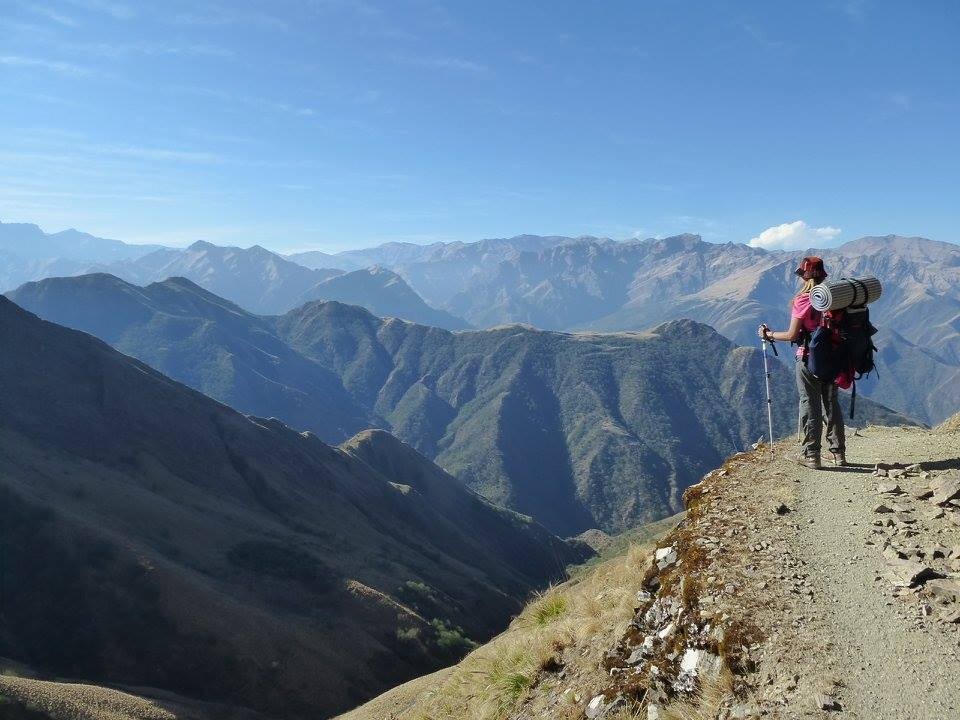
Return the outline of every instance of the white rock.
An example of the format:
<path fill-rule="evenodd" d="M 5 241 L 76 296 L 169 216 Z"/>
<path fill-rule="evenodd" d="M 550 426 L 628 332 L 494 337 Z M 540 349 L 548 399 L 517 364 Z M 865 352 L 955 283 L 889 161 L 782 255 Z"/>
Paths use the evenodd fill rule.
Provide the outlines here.
<path fill-rule="evenodd" d="M 660 720 L 662 716 L 660 712 L 659 706 L 652 704 L 647 704 L 647 720 Z"/>
<path fill-rule="evenodd" d="M 698 666 L 705 651 L 700 649 L 687 649 L 684 654 L 680 665 L 681 671 L 696 672 Z"/>
<path fill-rule="evenodd" d="M 597 695 L 588 704 L 585 710 L 586 717 L 591 719 L 598 717 L 605 707 L 604 695 Z"/>
<path fill-rule="evenodd" d="M 656 562 L 659 569 L 662 570 L 668 567 L 676 562 L 677 558 L 676 550 L 672 547 L 665 548 L 660 548 L 656 550 L 655 557 Z"/>
<path fill-rule="evenodd" d="M 877 488 L 877 492 L 881 494 L 902 494 L 903 492 L 902 488 L 898 484 L 894 483 L 880 483 Z"/>
<path fill-rule="evenodd" d="M 934 491 L 932 502 L 935 504 L 940 505 L 960 496 L 960 475 L 950 473 L 938 477 L 930 482 L 930 489 Z"/>

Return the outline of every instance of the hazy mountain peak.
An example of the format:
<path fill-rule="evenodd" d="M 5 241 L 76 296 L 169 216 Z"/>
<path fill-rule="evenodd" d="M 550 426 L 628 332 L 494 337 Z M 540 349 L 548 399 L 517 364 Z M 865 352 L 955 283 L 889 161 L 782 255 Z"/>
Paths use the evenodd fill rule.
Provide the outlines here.
<path fill-rule="evenodd" d="M 871 256 L 885 254 L 893 255 L 914 261 L 938 261 L 950 258 L 960 258 L 960 246 L 952 243 L 931 240 L 926 238 L 915 236 L 903 236 L 890 234 L 883 236 L 870 236 L 857 239 L 846 243 L 836 248 L 835 252 L 845 255 L 856 255 Z"/>

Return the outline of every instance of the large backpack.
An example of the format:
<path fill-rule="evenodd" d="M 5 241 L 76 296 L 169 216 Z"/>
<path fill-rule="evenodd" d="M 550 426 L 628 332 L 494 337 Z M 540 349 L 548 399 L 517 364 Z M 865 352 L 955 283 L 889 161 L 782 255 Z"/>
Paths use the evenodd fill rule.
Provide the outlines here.
<path fill-rule="evenodd" d="M 811 373 L 821 381 L 833 383 L 844 389 L 852 387 L 850 418 L 854 416 L 856 393 L 856 380 L 875 370 L 874 357 L 875 347 L 871 337 L 878 331 L 870 322 L 868 307 L 862 306 L 823 312 L 818 327 L 810 334 L 807 346 L 807 366 Z"/>

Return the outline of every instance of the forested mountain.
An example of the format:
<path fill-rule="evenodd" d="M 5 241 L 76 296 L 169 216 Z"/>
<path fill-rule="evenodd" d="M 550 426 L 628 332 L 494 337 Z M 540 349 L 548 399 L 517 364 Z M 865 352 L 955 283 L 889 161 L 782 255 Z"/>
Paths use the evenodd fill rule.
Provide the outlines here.
<path fill-rule="evenodd" d="M 45 674 L 116 686 L 161 688 L 194 698 L 253 708 L 273 717 L 304 718 L 326 716 L 405 679 L 451 661 L 469 647 L 467 637 L 480 640 L 498 631 L 531 591 L 563 576 L 565 564 L 585 558 L 584 548 L 559 540 L 529 519 L 488 504 L 410 448 L 383 432 L 365 432 L 337 449 L 275 421 L 246 417 L 88 336 L 39 319 L 0 296 L 0 520 L 2 611 L 0 615 L 0 654 Z"/>
<path fill-rule="evenodd" d="M 559 534 L 574 534 L 594 526 L 613 531 L 676 511 L 683 489 L 729 454 L 753 443 L 766 429 L 762 370 L 757 349 L 738 348 L 708 327 L 689 321 L 669 323 L 653 333 L 604 335 L 546 332 L 520 326 L 458 333 L 374 316 L 362 308 L 331 302 L 313 302 L 275 319 L 256 317 L 180 278 L 139 289 L 107 275 L 45 280 L 10 294 L 16 302 L 48 319 L 90 332 L 163 372 L 245 412 L 276 417 L 337 443 L 362 427 L 385 427 L 490 500 L 533 516 Z M 775 388 L 778 433 L 791 434 L 796 422 L 794 383 L 787 368 L 777 365 Z M 865 401 L 858 408 L 859 421 L 898 422 L 903 419 Z"/>

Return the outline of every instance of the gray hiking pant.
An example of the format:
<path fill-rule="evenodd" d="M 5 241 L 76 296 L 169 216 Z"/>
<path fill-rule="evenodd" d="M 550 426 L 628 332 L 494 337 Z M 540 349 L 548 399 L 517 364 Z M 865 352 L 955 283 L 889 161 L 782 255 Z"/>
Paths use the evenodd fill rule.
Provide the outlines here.
<path fill-rule="evenodd" d="M 803 453 L 806 457 L 820 457 L 824 419 L 826 420 L 826 431 L 829 451 L 841 453 L 845 452 L 844 422 L 838 398 L 838 389 L 834 383 L 823 382 L 813 375 L 802 360 L 797 359 L 796 364 L 796 381 L 799 394 L 800 422 Z"/>

